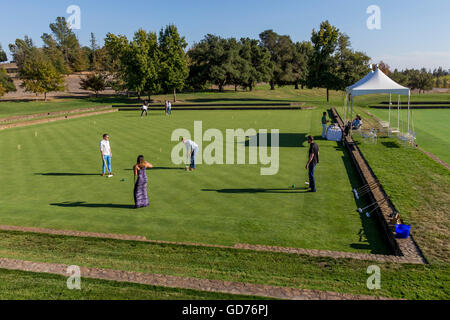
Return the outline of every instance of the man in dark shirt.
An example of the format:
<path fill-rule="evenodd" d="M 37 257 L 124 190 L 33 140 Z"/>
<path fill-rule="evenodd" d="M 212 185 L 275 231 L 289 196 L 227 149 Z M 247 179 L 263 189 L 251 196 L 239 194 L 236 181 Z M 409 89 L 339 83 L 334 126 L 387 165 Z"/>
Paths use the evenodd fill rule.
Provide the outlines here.
<path fill-rule="evenodd" d="M 316 166 L 319 162 L 319 149 L 318 144 L 314 143 L 314 139 L 311 135 L 307 137 L 308 142 L 310 145 L 309 152 L 308 161 L 305 167 L 305 169 L 309 169 L 309 182 L 310 192 L 316 192 L 316 188 L 314 175 L 314 171 Z"/>
<path fill-rule="evenodd" d="M 325 112 L 323 112 L 323 116 L 321 120 L 322 124 L 322 129 L 323 127 L 322 134 L 322 138 L 326 139 L 327 127 L 327 123 L 331 121 L 327 120 L 327 116 L 326 118 L 327 113 Z"/>

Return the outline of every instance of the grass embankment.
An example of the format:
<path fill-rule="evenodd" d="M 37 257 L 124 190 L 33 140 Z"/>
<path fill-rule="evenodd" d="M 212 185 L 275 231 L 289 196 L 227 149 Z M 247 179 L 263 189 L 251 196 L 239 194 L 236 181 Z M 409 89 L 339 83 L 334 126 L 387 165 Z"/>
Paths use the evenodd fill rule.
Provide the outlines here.
<path fill-rule="evenodd" d="M 138 242 L 88 238 L 81 238 L 14 232 L 0 232 L 0 256 L 3 257 L 43 262 L 63 263 L 73 265 L 171 275 L 262 284 L 357 294 L 364 294 L 396 298 L 417 299 L 450 299 L 448 265 L 407 265 L 344 259 L 319 258 L 289 254 L 226 249 L 154 244 Z M 375 264 L 381 268 L 381 290 L 370 291 L 366 286 L 366 281 L 369 276 L 366 272 L 368 267 Z"/>
<path fill-rule="evenodd" d="M 0 299 L 5 300 L 115 300 L 224 300 L 243 299 L 247 300 L 258 299 L 266 299 L 261 297 L 244 296 L 205 292 L 185 289 L 159 287 L 129 283 L 82 278 L 81 283 L 81 290 L 69 290 L 66 284 L 67 278 L 62 276 L 40 273 L 25 272 L 0 269 Z"/>

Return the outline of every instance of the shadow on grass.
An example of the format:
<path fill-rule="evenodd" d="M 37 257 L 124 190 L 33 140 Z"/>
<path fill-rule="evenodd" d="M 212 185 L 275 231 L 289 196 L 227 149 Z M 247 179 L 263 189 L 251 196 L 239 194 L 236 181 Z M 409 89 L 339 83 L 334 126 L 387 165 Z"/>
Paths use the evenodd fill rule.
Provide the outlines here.
<path fill-rule="evenodd" d="M 101 174 L 95 173 L 35 173 L 35 175 L 50 176 L 101 176 Z"/>
<path fill-rule="evenodd" d="M 388 141 L 390 142 L 383 142 L 385 141 L 381 142 L 381 144 L 387 148 L 400 148 L 400 145 L 396 142 Z"/>
<path fill-rule="evenodd" d="M 310 146 L 307 143 L 307 138 L 308 134 L 304 133 L 279 133 L 279 147 L 296 148 L 306 148 Z M 259 133 L 255 136 L 248 136 L 249 139 L 245 141 L 245 146 L 250 148 L 250 143 L 251 139 L 257 139 L 258 145 L 261 143 L 262 137 L 261 139 L 262 134 Z M 264 138 L 267 142 L 267 147 L 272 147 L 271 138 L 271 134 L 267 133 Z M 323 138 L 320 136 L 314 136 L 314 141 L 319 140 Z"/>
<path fill-rule="evenodd" d="M 289 194 L 308 193 L 308 191 L 305 187 L 304 189 L 298 188 L 289 188 L 273 189 L 253 188 L 249 188 L 247 189 L 202 189 L 202 191 L 211 192 L 223 193 L 228 194 L 240 194 L 238 193 L 247 194 L 266 193 Z"/>
<path fill-rule="evenodd" d="M 360 213 L 355 210 L 355 214 L 358 214 L 360 218 L 362 227 L 358 234 L 360 243 L 349 244 L 351 248 L 362 250 L 369 250 L 373 254 L 388 254 L 390 253 L 382 234 L 381 235 L 380 227 L 374 219 L 376 217 L 368 218 L 366 217 L 365 213 Z M 361 180 L 353 164 L 353 162 L 347 149 L 343 147 L 342 142 L 338 142 L 338 146 L 335 150 L 342 150 L 343 154 L 342 158 L 352 189 L 362 187 Z M 355 204 L 362 208 L 368 203 L 361 198 L 358 202 L 355 198 Z M 350 189 L 349 192 L 353 192 Z"/>
<path fill-rule="evenodd" d="M 133 209 L 135 205 L 131 205 L 111 204 L 105 204 L 87 203 L 83 201 L 79 201 L 73 202 L 65 201 L 67 202 L 57 203 L 51 203 L 50 205 L 54 206 L 65 207 L 70 207 L 68 208 L 75 207 L 96 208 L 110 208 L 129 209 Z"/>
<path fill-rule="evenodd" d="M 236 102 L 251 102 L 255 103 L 260 102 L 271 103 L 269 102 L 280 103 L 291 103 L 291 101 L 287 100 L 275 99 L 253 98 L 226 98 L 222 97 L 224 98 L 201 98 L 187 99 L 184 101 L 199 103 L 226 102 L 231 102 L 229 103 Z"/>
<path fill-rule="evenodd" d="M 173 171 L 180 170 L 185 170 L 183 166 L 183 168 L 177 167 L 154 167 L 150 169 L 146 169 L 152 171 L 169 170 L 175 170 Z M 122 169 L 125 171 L 133 171 L 133 169 Z"/>

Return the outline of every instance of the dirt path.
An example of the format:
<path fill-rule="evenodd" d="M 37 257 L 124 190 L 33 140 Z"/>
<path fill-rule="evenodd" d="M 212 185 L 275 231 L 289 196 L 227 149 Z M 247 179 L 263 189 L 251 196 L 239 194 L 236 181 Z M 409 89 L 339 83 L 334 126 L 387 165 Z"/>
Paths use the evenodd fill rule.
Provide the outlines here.
<path fill-rule="evenodd" d="M 265 297 L 288 300 L 387 300 L 387 298 L 359 295 L 355 295 L 324 291 L 310 290 L 245 283 L 203 279 L 154 274 L 148 274 L 118 270 L 92 268 L 84 267 L 80 267 L 80 274 L 82 278 L 89 278 L 122 282 L 126 282 L 142 284 L 163 287 L 188 289 L 202 291 L 231 294 L 242 295 Z M 53 274 L 69 277 L 71 274 L 67 273 L 68 265 L 37 262 L 0 258 L 0 268 L 4 269 Z"/>

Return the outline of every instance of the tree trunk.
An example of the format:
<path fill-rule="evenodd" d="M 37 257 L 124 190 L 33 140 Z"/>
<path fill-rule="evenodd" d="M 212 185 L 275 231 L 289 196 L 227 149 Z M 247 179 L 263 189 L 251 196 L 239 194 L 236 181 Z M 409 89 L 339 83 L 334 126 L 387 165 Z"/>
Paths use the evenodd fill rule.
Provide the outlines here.
<path fill-rule="evenodd" d="M 47 92 L 44 92 L 44 101 L 46 101 Z"/>
<path fill-rule="evenodd" d="M 219 92 L 223 92 L 223 85 L 221 84 L 219 84 Z"/>
<path fill-rule="evenodd" d="M 272 79 L 270 82 L 270 84 L 271 90 L 275 90 L 275 85 Z"/>
<path fill-rule="evenodd" d="M 253 86 L 251 83 L 249 86 L 249 91 L 251 92 L 253 90 Z"/>
<path fill-rule="evenodd" d="M 299 86 L 297 82 L 295 84 L 295 90 L 298 90 L 299 88 Z"/>
<path fill-rule="evenodd" d="M 327 97 L 327 102 L 329 102 L 329 90 L 327 87 L 326 91 Z"/>
<path fill-rule="evenodd" d="M 96 91 L 95 94 L 96 98 L 98 98 L 98 91 Z"/>
<path fill-rule="evenodd" d="M 239 85 L 235 84 L 235 92 L 237 92 L 238 91 L 237 86 Z"/>
<path fill-rule="evenodd" d="M 173 97 L 174 99 L 173 98 L 174 104 L 177 100 L 176 99 L 176 88 L 174 88 L 173 91 Z"/>

